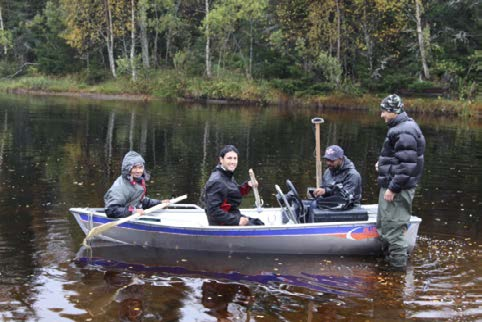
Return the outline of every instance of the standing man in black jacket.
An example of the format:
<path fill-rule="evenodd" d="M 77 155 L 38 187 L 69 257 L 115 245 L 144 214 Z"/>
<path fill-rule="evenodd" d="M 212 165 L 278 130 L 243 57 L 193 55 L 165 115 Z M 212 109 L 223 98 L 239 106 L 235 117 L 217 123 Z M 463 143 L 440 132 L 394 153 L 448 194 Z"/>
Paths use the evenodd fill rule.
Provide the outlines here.
<path fill-rule="evenodd" d="M 407 115 L 403 108 L 403 102 L 398 95 L 392 94 L 383 99 L 381 103 L 381 116 L 389 127 L 378 161 L 375 166 L 378 173 L 378 183 L 380 187 L 377 220 L 377 227 L 382 243 L 382 249 L 390 266 L 395 270 L 404 271 L 407 263 L 407 244 L 404 235 L 408 227 L 412 211 L 412 203 L 417 185 L 421 178 L 424 165 L 425 138 L 416 122 Z"/>

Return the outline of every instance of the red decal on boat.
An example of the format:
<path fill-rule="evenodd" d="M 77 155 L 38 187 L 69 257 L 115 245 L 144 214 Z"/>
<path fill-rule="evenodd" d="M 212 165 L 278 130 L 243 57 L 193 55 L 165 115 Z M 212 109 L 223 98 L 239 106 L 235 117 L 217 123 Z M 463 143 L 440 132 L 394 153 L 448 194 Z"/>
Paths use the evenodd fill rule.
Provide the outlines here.
<path fill-rule="evenodd" d="M 379 237 L 378 231 L 377 231 L 376 227 L 363 227 L 362 231 L 360 232 L 356 231 L 359 229 L 357 229 L 354 231 L 348 232 L 346 238 L 348 239 L 359 240 L 375 238 Z"/>

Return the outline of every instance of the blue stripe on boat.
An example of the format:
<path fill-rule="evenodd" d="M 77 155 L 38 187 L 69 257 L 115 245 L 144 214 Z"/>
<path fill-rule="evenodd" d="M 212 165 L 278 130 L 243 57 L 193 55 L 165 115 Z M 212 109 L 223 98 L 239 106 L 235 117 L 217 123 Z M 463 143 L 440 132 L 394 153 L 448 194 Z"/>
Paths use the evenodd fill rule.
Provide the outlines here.
<path fill-rule="evenodd" d="M 275 228 L 264 230 L 255 229 L 257 230 L 211 230 L 205 227 L 201 229 L 182 228 L 164 227 L 140 224 L 132 222 L 127 222 L 120 225 L 119 227 L 146 231 L 170 233 L 174 234 L 206 236 L 265 236 L 288 235 L 327 235 L 346 234 L 351 230 L 352 234 L 362 232 L 364 228 L 370 227 L 374 227 L 374 225 L 367 225 L 340 227 L 309 227 L 295 228 L 291 227 L 283 228 Z M 111 219 L 98 217 L 93 216 L 92 222 L 102 224 L 113 221 Z M 90 218 L 88 214 L 79 213 L 81 220 L 88 222 Z"/>

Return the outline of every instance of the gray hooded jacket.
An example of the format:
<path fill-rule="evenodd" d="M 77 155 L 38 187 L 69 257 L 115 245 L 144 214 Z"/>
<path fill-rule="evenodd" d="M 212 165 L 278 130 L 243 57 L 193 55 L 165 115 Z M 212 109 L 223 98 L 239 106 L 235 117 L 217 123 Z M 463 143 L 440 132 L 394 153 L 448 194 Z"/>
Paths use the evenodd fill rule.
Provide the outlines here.
<path fill-rule="evenodd" d="M 136 208 L 141 209 L 146 209 L 151 207 L 160 203 L 159 200 L 146 197 L 146 187 L 145 183 L 149 178 L 145 171 L 140 179 L 133 179 L 130 173 L 134 165 L 142 164 L 144 167 L 145 161 L 139 153 L 130 150 L 124 157 L 122 164 L 121 176 L 117 178 L 111 187 L 104 196 L 105 207 L 105 211 L 108 217 L 113 218 L 121 218 L 129 216 L 134 213 Z"/>

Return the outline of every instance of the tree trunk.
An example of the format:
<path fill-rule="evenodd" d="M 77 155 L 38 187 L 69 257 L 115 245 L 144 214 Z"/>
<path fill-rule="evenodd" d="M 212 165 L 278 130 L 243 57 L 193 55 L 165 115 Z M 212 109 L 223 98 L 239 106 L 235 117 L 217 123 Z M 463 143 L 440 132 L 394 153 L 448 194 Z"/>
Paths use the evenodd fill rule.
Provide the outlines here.
<path fill-rule="evenodd" d="M 155 16 L 156 20 L 155 20 L 157 25 L 154 29 L 155 31 L 154 42 L 154 46 L 152 55 L 153 59 L 153 64 L 155 67 L 159 67 L 158 50 L 158 42 L 159 34 L 158 27 L 159 21 L 158 8 L 157 3 L 154 8 L 155 8 Z"/>
<path fill-rule="evenodd" d="M 0 31 L 3 33 L 5 31 L 3 21 L 2 9 L 0 6 Z M 3 47 L 4 55 L 7 55 L 8 47 L 7 43 L 6 43 L 2 45 L 4 46 Z"/>
<path fill-rule="evenodd" d="M 252 77 L 252 71 L 253 53 L 253 22 L 254 21 L 250 20 L 250 39 L 249 58 L 248 75 L 248 79 L 251 79 Z"/>
<path fill-rule="evenodd" d="M 146 10 L 145 6 L 142 6 L 138 9 L 140 9 L 139 27 L 140 27 L 140 37 L 142 56 L 143 67 L 147 69 L 151 68 L 150 67 L 149 50 L 149 45 L 147 33 Z"/>
<path fill-rule="evenodd" d="M 170 50 L 172 39 L 172 33 L 173 35 L 172 29 L 173 29 L 171 24 L 170 23 L 166 37 L 166 45 L 165 62 L 167 66 L 168 60 L 168 59 L 171 55 L 170 54 Z M 176 3 L 174 13 L 174 17 L 177 17 L 177 15 L 181 2 L 181 0 L 178 0 Z"/>
<path fill-rule="evenodd" d="M 116 71 L 115 61 L 114 56 L 114 40 L 113 29 L 112 16 L 110 7 L 109 2 L 108 0 L 104 0 L 104 2 L 106 13 L 106 17 L 108 25 L 107 30 L 106 41 L 108 53 L 109 63 L 111 71 L 112 74 L 114 78 L 117 78 Z"/>
<path fill-rule="evenodd" d="M 206 21 L 206 37 L 205 56 L 205 60 L 206 76 L 209 78 L 213 77 L 212 76 L 211 66 L 210 55 L 210 45 L 209 24 L 209 0 L 205 0 Z"/>
<path fill-rule="evenodd" d="M 340 61 L 341 51 L 341 15 L 339 3 L 339 0 L 335 0 L 336 4 L 337 20 L 337 51 L 336 56 L 338 60 L 339 61 Z"/>
<path fill-rule="evenodd" d="M 130 58 L 131 72 L 132 80 L 135 81 L 137 80 L 136 68 L 135 63 L 135 27 L 136 29 L 135 20 L 135 0 L 131 0 L 131 43 Z"/>
<path fill-rule="evenodd" d="M 361 23 L 364 36 L 364 38 L 367 50 L 367 58 L 369 66 L 369 72 L 372 73 L 373 71 L 373 43 L 369 30 L 370 23 L 367 12 L 366 11 L 366 4 L 363 7 L 363 22 Z"/>
<path fill-rule="evenodd" d="M 423 74 L 425 79 L 430 79 L 430 75 L 428 66 L 427 62 L 423 31 L 421 17 L 421 0 L 415 0 L 416 12 L 416 16 L 417 32 L 419 47 L 422 66 L 423 70 Z"/>

